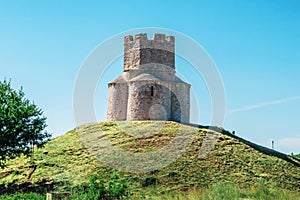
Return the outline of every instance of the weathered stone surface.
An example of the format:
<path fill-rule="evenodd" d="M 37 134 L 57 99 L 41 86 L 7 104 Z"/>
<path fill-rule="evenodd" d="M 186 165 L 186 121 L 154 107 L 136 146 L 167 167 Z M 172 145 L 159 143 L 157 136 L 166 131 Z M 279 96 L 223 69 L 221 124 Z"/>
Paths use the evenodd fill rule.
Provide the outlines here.
<path fill-rule="evenodd" d="M 109 96 L 108 103 L 107 120 L 170 120 L 182 122 L 189 122 L 190 108 L 190 85 L 184 82 L 175 75 L 174 37 L 161 34 L 155 34 L 153 40 L 148 40 L 147 34 L 138 34 L 134 36 L 124 36 L 124 71 L 122 75 L 112 82 L 108 84 L 109 88 Z"/>
<path fill-rule="evenodd" d="M 155 34 L 153 40 L 148 40 L 147 35 L 145 34 L 137 34 L 133 40 L 133 36 L 126 36 L 124 39 L 124 71 L 131 70 L 135 70 L 143 68 L 143 64 L 153 63 L 162 64 L 170 67 L 174 69 L 175 67 L 175 57 L 174 53 L 175 51 L 174 40 L 174 36 L 166 36 L 163 34 Z"/>

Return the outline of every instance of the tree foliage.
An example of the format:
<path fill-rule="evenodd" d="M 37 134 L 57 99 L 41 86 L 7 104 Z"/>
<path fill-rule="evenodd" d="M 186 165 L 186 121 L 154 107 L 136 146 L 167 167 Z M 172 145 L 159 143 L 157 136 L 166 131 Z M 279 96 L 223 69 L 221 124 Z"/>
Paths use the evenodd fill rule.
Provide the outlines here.
<path fill-rule="evenodd" d="M 43 130 L 46 128 L 46 117 L 43 116 L 43 111 L 34 104 L 24 97 L 25 95 L 22 89 L 18 90 L 14 90 L 11 86 L 10 81 L 4 80 L 2 83 L 0 80 L 0 166 L 4 167 L 7 160 L 8 159 L 14 158 L 23 154 L 27 156 L 31 154 L 30 148 L 32 144 L 38 147 L 40 147 L 47 141 L 51 138 L 51 134 Z"/>

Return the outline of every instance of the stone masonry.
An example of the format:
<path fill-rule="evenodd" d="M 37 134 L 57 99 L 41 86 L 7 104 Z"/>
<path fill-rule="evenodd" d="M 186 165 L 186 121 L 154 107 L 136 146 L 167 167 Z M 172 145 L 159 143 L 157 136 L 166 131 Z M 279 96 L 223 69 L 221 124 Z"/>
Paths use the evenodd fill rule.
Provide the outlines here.
<path fill-rule="evenodd" d="M 188 123 L 190 112 L 190 85 L 184 82 L 175 75 L 175 41 L 173 36 L 167 36 L 163 34 L 155 34 L 153 40 L 149 40 L 146 34 L 138 34 L 134 37 L 130 35 L 124 37 L 124 67 L 123 74 L 112 82 L 108 84 L 109 93 L 108 102 L 107 120 L 111 121 L 116 120 L 169 120 Z"/>

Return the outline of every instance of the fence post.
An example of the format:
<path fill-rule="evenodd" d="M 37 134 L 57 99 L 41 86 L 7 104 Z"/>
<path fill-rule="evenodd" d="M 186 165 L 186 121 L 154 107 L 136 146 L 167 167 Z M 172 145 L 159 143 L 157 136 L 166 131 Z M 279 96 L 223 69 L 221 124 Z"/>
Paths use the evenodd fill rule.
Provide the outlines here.
<path fill-rule="evenodd" d="M 52 200 L 52 194 L 51 193 L 47 193 L 46 196 L 46 200 Z"/>

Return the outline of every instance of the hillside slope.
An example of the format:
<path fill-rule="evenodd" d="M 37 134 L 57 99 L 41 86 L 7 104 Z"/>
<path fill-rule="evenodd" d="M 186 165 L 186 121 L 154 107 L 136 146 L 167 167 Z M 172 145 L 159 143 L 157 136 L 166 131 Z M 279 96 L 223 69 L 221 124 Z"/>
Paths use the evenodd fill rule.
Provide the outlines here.
<path fill-rule="evenodd" d="M 42 192 L 52 190 L 67 190 L 72 187 L 86 184 L 90 175 L 96 173 L 100 175 L 104 181 L 109 179 L 112 173 L 117 173 L 128 182 L 133 192 L 146 192 L 152 188 L 147 186 L 153 184 L 161 191 L 180 190 L 189 190 L 195 188 L 206 188 L 215 183 L 228 181 L 236 184 L 242 188 L 255 187 L 256 184 L 267 183 L 281 188 L 300 191 L 300 173 L 299 160 L 259 146 L 223 131 L 217 128 L 213 131 L 203 127 L 199 128 L 172 122 L 150 121 L 126 122 L 104 122 L 87 124 L 70 131 L 64 135 L 56 138 L 46 144 L 44 148 L 35 151 L 35 165 L 30 164 L 30 159 L 22 157 L 9 161 L 8 167 L 0 171 L 0 194 L 12 192 L 17 190 Z M 103 140 L 111 142 L 113 147 L 119 147 L 124 151 L 133 153 L 129 155 L 152 153 L 162 149 L 169 144 L 176 144 L 183 154 L 169 164 L 160 169 L 147 172 L 139 171 L 135 164 L 121 163 L 115 164 L 119 162 L 117 154 L 112 154 L 104 159 L 117 160 L 108 164 L 120 169 L 132 170 L 139 173 L 122 172 L 112 168 L 103 163 L 99 159 L 107 150 L 107 143 L 103 144 Z M 193 139 L 183 148 L 179 146 L 187 141 L 185 134 Z M 150 171 L 153 163 L 146 161 L 141 166 L 149 166 Z M 210 152 L 210 144 L 215 139 L 216 143 Z M 161 159 L 165 159 L 164 155 L 173 155 L 161 153 Z M 201 156 L 206 150 L 207 156 Z"/>

